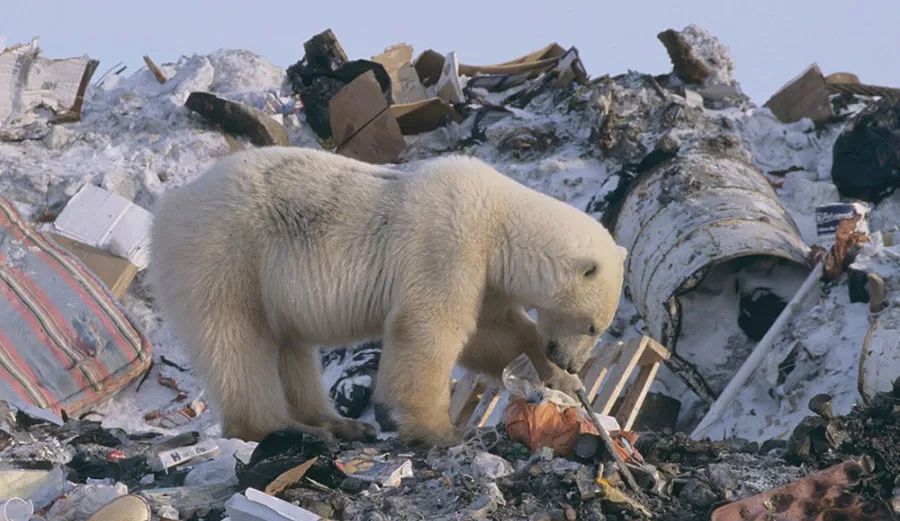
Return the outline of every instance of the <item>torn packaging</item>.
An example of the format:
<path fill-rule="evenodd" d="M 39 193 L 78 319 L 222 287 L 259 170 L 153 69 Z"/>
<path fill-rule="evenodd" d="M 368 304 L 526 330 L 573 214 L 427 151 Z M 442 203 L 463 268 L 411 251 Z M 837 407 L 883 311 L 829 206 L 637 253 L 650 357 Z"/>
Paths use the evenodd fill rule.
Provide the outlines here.
<path fill-rule="evenodd" d="M 0 52 L 0 127 L 10 126 L 27 119 L 29 114 L 39 107 L 45 107 L 55 114 L 54 122 L 70 122 L 80 120 L 84 94 L 91 78 L 99 65 L 99 61 L 86 58 L 76 58 L 53 60 L 41 57 L 37 39 L 32 42 L 11 47 Z"/>

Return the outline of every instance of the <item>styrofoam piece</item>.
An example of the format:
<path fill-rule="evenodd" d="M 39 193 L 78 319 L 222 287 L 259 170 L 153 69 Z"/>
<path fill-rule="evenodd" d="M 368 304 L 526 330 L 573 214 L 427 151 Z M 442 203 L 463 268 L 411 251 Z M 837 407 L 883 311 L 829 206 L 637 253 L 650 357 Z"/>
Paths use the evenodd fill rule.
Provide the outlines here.
<path fill-rule="evenodd" d="M 226 511 L 231 521 L 320 521 L 321 517 L 309 511 L 249 487 L 244 494 L 235 494 L 225 505 Z"/>
<path fill-rule="evenodd" d="M 59 234 L 87 245 L 106 250 L 116 255 L 126 258 L 141 270 L 147 267 L 149 260 L 150 232 L 153 221 L 153 215 L 127 199 L 97 186 L 87 184 L 72 197 L 54 223 L 53 228 Z"/>

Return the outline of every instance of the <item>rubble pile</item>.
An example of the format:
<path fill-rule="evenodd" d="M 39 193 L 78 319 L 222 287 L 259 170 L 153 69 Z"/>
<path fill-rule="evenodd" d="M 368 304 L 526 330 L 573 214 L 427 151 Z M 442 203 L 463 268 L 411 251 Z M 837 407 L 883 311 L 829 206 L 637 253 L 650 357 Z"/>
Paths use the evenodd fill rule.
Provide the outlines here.
<path fill-rule="evenodd" d="M 758 108 L 741 91 L 727 47 L 703 29 L 692 26 L 658 34 L 673 63 L 672 72 L 588 76 L 575 49 L 551 44 L 502 64 L 478 65 L 459 55 L 397 44 L 368 59 L 349 58 L 330 29 L 308 39 L 297 62 L 285 70 L 245 50 L 225 50 L 154 64 L 127 76 L 117 67 L 101 73 L 94 59 L 44 60 L 36 42 L 0 52 L 0 65 L 39 61 L 80 78 L 43 93 L 31 79 L 1 78 L 35 103 L 22 107 L 0 92 L 0 194 L 31 227 L 29 234 L 53 237 L 103 283 L 152 346 L 152 365 L 108 401 L 77 413 L 43 410 L 15 384 L 14 363 L 0 366 L 0 502 L 50 520 L 102 520 L 100 509 L 129 509 L 159 520 L 330 519 L 354 520 L 435 519 L 623 520 L 628 519 L 889 519 L 900 512 L 900 212 L 897 89 L 866 85 L 850 73 L 823 74 L 814 64 Z M 340 414 L 381 424 L 378 442 L 330 445 L 299 432 L 275 432 L 258 444 L 221 438 L 216 408 L 208 404 L 176 337 L 157 314 L 145 276 L 145 244 L 153 203 L 162 192 L 187 182 L 232 150 L 273 145 L 321 148 L 374 163 L 405 164 L 448 153 L 476 155 L 512 178 L 590 213 L 630 246 L 625 293 L 614 322 L 598 344 L 591 375 L 629 363 L 641 385 L 624 386 L 631 373 L 614 369 L 618 391 L 590 390 L 593 419 L 571 397 L 554 401 L 547 390 L 527 399 L 459 371 L 453 393 L 469 393 L 451 413 L 473 428 L 459 446 L 428 450 L 400 444 L 370 400 L 381 349 L 380 341 L 349 345 L 321 356 L 326 387 Z M 651 360 L 637 352 L 649 337 L 661 347 Z M 556 414 L 552 433 L 546 415 L 524 411 L 537 404 Z M 63 365 L 78 383 L 86 362 Z M 19 238 L 0 234 L 0 246 L 19 244 Z M 511 410 L 517 423 L 505 428 Z"/>

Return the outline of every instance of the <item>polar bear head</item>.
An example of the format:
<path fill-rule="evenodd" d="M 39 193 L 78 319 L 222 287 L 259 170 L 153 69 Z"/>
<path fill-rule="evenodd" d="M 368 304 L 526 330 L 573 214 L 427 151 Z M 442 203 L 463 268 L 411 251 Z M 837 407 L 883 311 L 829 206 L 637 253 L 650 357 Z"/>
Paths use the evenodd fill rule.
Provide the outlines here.
<path fill-rule="evenodd" d="M 554 277 L 556 286 L 550 294 L 549 305 L 537 308 L 537 327 L 543 349 L 548 359 L 561 368 L 571 373 L 579 371 L 589 357 L 599 338 L 611 324 L 617 309 L 623 284 L 626 250 L 615 243 L 607 231 L 594 220 L 584 236 L 578 236 L 577 232 L 561 234 L 558 244 L 562 250 L 557 268 L 562 276 Z"/>

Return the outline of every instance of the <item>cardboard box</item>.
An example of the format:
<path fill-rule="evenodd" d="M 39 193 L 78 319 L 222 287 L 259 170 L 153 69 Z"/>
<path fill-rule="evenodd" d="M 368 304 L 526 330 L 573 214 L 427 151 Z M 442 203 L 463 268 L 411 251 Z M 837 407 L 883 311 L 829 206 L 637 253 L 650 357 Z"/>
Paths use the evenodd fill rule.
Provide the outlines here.
<path fill-rule="evenodd" d="M 393 162 L 407 146 L 397 121 L 392 114 L 373 72 L 368 71 L 355 79 L 336 94 L 329 102 L 330 123 L 337 153 L 360 160 L 376 164 Z"/>
<path fill-rule="evenodd" d="M 114 255 L 110 253 L 78 242 L 54 233 L 47 233 L 51 238 L 76 256 L 92 271 L 98 276 L 116 298 L 122 298 L 138 272 L 138 268 L 127 259 Z"/>

